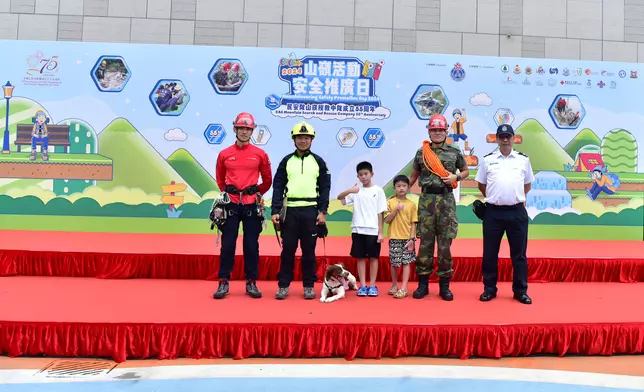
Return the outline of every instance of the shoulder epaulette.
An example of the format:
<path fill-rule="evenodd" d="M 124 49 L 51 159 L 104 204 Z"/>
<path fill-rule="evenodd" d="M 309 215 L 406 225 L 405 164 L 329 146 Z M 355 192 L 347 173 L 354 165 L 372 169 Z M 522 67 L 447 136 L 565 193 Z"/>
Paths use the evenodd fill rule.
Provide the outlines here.
<path fill-rule="evenodd" d="M 529 157 L 527 155 L 521 152 L 517 151 L 518 154 L 525 157 Z"/>
<path fill-rule="evenodd" d="M 485 155 L 483 156 L 485 157 L 490 156 L 494 154 L 494 152 L 491 152 Z"/>

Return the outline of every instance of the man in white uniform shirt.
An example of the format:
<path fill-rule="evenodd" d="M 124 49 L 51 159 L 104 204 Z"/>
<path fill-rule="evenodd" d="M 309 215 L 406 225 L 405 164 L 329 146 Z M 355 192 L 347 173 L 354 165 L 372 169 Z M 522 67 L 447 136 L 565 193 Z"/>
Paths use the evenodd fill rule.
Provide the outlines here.
<path fill-rule="evenodd" d="M 525 206 L 526 196 L 531 188 L 534 177 L 529 157 L 523 153 L 513 150 L 515 132 L 510 125 L 502 125 L 497 128 L 496 136 L 499 149 L 485 156 L 475 177 L 479 189 L 485 198 L 486 206 L 483 221 L 483 259 L 482 268 L 484 291 L 479 300 L 485 302 L 495 299 L 497 292 L 498 254 L 503 234 L 507 234 L 514 271 L 513 278 L 514 299 L 524 304 L 531 304 L 532 300 L 527 293 L 527 278 L 528 274 L 526 253 L 527 247 L 529 218 Z"/>

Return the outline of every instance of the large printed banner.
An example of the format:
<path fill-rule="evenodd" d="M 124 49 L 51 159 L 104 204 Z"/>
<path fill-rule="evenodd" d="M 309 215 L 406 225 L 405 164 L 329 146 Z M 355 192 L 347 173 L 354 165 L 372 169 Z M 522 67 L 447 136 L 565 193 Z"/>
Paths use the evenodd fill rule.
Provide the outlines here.
<path fill-rule="evenodd" d="M 460 183 L 458 212 L 461 237 L 480 237 L 480 223 L 470 210 L 473 201 L 481 197 L 473 179 L 483 156 L 496 150 L 495 127 L 510 123 L 517 131 L 515 149 L 530 156 L 537 177 L 527 202 L 534 236 L 542 238 L 642 240 L 644 220 L 644 163 L 638 149 L 644 139 L 644 110 L 640 97 L 644 87 L 638 64 L 420 54 L 248 48 L 11 41 L 1 41 L 3 60 L 0 74 L 5 98 L 0 105 L 0 132 L 4 147 L 0 159 L 0 229 L 136 232 L 202 233 L 209 232 L 208 212 L 219 191 L 214 176 L 217 153 L 235 141 L 231 123 L 238 112 L 250 111 L 259 123 L 251 142 L 267 151 L 274 164 L 295 148 L 288 134 L 295 123 L 306 119 L 318 132 L 312 149 L 326 159 L 332 174 L 332 198 L 356 182 L 355 165 L 364 159 L 374 164 L 374 181 L 391 196 L 394 176 L 410 173 L 412 157 L 427 137 L 426 122 L 435 113 L 443 113 L 450 122 L 449 143 L 462 150 L 470 169 L 470 178 Z M 329 219 L 330 235 L 350 235 L 351 210 L 333 199 Z M 419 189 L 414 186 L 411 198 L 417 197 Z"/>

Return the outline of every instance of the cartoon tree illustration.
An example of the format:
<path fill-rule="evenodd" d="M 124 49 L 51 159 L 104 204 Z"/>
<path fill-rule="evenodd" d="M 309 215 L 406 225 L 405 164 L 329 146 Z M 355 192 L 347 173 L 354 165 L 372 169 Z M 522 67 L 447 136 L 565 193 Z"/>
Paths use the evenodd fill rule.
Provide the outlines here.
<path fill-rule="evenodd" d="M 636 140 L 632 134 L 626 130 L 622 129 L 616 129 L 607 133 L 604 137 L 601 144 L 601 152 L 602 158 L 609 171 L 616 173 L 633 173 L 637 172 L 637 161 L 638 157 L 637 150 L 637 144 Z"/>
<path fill-rule="evenodd" d="M 70 128 L 70 141 L 69 154 L 96 154 L 98 150 L 97 137 L 96 133 L 93 128 L 89 124 L 82 120 L 76 119 L 68 119 L 60 122 L 58 125 L 68 125 Z M 53 190 L 56 195 L 70 195 L 78 192 L 82 192 L 87 188 L 96 184 L 96 180 L 73 180 L 55 179 L 53 182 Z M 62 146 L 58 146 L 55 153 L 63 153 Z"/>

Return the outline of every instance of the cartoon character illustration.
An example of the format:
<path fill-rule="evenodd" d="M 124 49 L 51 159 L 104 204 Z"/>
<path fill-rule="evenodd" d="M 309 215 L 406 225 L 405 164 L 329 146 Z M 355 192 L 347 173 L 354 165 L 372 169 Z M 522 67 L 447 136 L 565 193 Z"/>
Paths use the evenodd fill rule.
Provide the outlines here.
<path fill-rule="evenodd" d="M 465 144 L 465 151 L 469 151 L 470 149 L 468 145 L 467 135 L 465 134 L 464 125 L 467 121 L 465 109 L 457 109 L 459 108 L 453 110 L 452 114 L 454 121 L 450 127 L 451 133 L 448 137 L 448 144 L 456 143 L 460 140 L 464 140 Z"/>
<path fill-rule="evenodd" d="M 452 114 L 454 121 L 450 127 L 450 133 L 446 140 L 448 144 L 458 144 L 459 140 L 464 140 L 464 149 L 461 149 L 467 164 L 468 168 L 473 169 L 478 166 L 478 158 L 474 154 L 474 149 L 469 147 L 468 142 L 468 136 L 465 134 L 464 125 L 467 121 L 465 109 L 457 109 L 459 108 L 453 110 Z"/>
<path fill-rule="evenodd" d="M 43 161 L 49 161 L 48 152 L 49 136 L 47 124 L 50 122 L 43 110 L 38 110 L 33 119 L 34 125 L 32 130 L 31 151 L 30 160 L 36 160 L 37 156 L 37 145 L 40 144 L 42 145 L 42 157 Z"/>
<path fill-rule="evenodd" d="M 620 183 L 618 176 L 612 173 L 607 173 L 606 167 L 596 166 L 590 174 L 590 176 L 594 183 L 591 189 L 586 189 L 587 196 L 592 200 L 596 200 L 599 195 L 602 191 L 607 194 L 610 195 L 614 194 L 619 187 Z"/>

